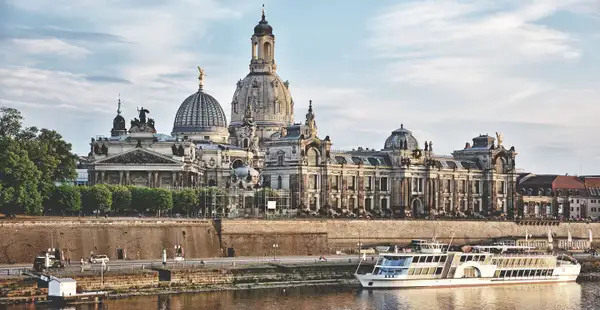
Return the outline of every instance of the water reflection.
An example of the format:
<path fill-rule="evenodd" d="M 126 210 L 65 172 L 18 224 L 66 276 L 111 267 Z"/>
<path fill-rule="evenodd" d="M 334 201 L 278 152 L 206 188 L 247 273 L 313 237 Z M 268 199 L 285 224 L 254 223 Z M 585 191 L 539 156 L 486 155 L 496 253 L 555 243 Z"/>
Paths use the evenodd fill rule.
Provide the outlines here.
<path fill-rule="evenodd" d="M 81 305 L 63 309 L 74 310 L 103 309 L 158 310 L 233 310 L 244 309 L 277 310 L 281 309 L 288 310 L 298 309 L 309 310 L 400 310 L 411 309 L 420 310 L 437 309 L 468 310 L 475 309 L 498 310 L 526 309 L 561 310 L 597 309 L 596 305 L 600 300 L 600 283 L 590 283 L 582 284 L 570 283 L 566 284 L 507 286 L 463 288 L 384 290 L 369 291 L 348 287 L 336 287 L 277 289 L 254 291 L 240 291 L 135 297 L 121 300 L 109 300 L 103 305 Z M 47 306 L 37 305 L 17 305 L 8 307 L 0 306 L 0 310 L 35 309 L 54 309 Z"/>

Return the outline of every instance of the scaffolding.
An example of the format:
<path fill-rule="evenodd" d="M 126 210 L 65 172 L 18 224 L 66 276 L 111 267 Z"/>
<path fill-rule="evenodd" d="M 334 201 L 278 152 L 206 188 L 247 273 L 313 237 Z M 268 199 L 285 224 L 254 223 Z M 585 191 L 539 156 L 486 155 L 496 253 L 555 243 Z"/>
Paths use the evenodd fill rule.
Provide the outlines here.
<path fill-rule="evenodd" d="M 235 188 L 226 189 L 215 187 L 198 188 L 198 202 L 197 211 L 190 214 L 192 217 L 205 218 L 259 218 L 263 219 L 292 218 L 297 216 L 297 210 L 292 208 L 290 192 L 286 190 L 276 190 L 268 188 L 262 188 L 250 190 Z M 175 191 L 179 188 L 173 188 Z"/>

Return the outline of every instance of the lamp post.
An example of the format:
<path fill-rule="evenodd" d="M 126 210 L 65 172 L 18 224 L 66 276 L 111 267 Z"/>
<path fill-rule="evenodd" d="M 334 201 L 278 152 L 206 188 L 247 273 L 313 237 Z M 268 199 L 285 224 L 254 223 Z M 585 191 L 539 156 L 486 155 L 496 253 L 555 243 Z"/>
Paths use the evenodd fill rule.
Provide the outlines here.
<path fill-rule="evenodd" d="M 362 242 L 358 242 L 357 244 L 358 250 L 358 256 L 360 262 L 361 259 L 361 251 L 363 243 Z"/>
<path fill-rule="evenodd" d="M 279 246 L 279 244 L 275 244 L 277 243 L 273 244 L 273 260 L 276 260 L 276 253 L 277 249 Z"/>

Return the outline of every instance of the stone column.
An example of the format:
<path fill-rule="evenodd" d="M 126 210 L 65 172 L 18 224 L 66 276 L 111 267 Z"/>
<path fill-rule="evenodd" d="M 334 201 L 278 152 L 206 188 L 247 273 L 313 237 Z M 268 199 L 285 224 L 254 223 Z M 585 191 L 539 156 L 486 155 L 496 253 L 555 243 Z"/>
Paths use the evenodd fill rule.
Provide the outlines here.
<path fill-rule="evenodd" d="M 152 187 L 152 174 L 151 172 L 147 172 L 147 186 Z"/>
<path fill-rule="evenodd" d="M 105 173 L 103 170 L 101 173 L 101 179 L 100 183 L 105 183 Z"/>
<path fill-rule="evenodd" d="M 160 187 L 159 176 L 158 178 L 159 174 L 158 172 L 154 172 L 154 187 Z"/>
<path fill-rule="evenodd" d="M 123 185 L 123 171 L 120 171 L 119 174 L 119 185 Z"/>
<path fill-rule="evenodd" d="M 176 173 L 174 172 L 172 172 L 172 183 L 171 181 L 172 187 L 176 187 L 177 185 Z"/>
<path fill-rule="evenodd" d="M 94 176 L 92 185 L 97 184 L 98 184 L 99 178 L 99 172 L 94 172 Z"/>
<path fill-rule="evenodd" d="M 129 185 L 131 184 L 131 180 L 130 171 L 126 171 L 125 174 L 125 185 Z"/>

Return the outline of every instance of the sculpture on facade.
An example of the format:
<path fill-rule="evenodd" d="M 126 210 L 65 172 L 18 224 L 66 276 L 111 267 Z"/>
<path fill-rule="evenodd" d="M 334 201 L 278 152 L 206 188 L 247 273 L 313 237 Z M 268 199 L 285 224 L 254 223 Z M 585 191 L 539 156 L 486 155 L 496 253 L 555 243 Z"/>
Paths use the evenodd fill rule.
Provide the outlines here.
<path fill-rule="evenodd" d="M 135 118 L 131 121 L 130 126 L 131 124 L 130 132 L 149 132 L 156 133 L 155 125 L 155 121 L 151 118 L 147 118 L 147 114 L 150 114 L 149 110 L 142 107 L 138 110 L 139 116 L 138 114 L 139 118 Z"/>

